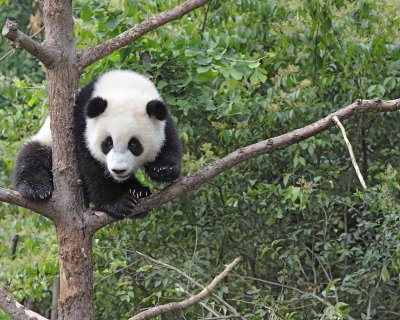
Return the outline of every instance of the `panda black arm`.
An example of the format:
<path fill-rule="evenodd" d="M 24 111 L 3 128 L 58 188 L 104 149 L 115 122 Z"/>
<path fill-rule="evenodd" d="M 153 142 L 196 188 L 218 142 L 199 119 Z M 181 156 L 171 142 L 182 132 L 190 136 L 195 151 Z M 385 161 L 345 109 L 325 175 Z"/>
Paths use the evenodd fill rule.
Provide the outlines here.
<path fill-rule="evenodd" d="M 166 116 L 165 134 L 166 138 L 163 146 L 160 152 L 154 161 L 146 165 L 145 166 L 145 171 L 153 180 L 158 181 L 171 181 L 178 178 L 180 173 L 181 167 L 182 148 L 182 144 L 172 119 L 170 115 Z"/>

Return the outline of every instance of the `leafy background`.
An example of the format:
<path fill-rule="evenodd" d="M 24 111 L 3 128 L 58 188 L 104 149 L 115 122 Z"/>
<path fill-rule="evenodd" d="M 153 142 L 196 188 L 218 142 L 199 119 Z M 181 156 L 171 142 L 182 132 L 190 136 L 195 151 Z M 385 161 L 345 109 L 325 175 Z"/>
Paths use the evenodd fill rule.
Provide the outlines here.
<path fill-rule="evenodd" d="M 400 314 L 399 296 L 400 246 L 400 192 L 398 166 L 400 133 L 398 113 L 382 114 L 364 114 L 344 122 L 368 187 L 366 191 L 362 189 L 354 173 L 344 142 L 337 128 L 275 153 L 243 163 L 219 176 L 197 190 L 154 211 L 145 219 L 119 222 L 99 231 L 94 239 L 96 313 L 98 319 L 125 319 L 143 308 L 184 298 L 200 290 L 176 272 L 152 264 L 136 255 L 136 250 L 176 267 L 205 285 L 238 255 L 243 257 L 242 263 L 215 292 L 249 319 L 345 319 L 350 315 L 356 319 L 398 319 Z M 399 1 L 337 0 L 260 0 L 214 1 L 178 21 L 162 27 L 88 68 L 81 80 L 85 84 L 96 75 L 113 68 L 131 69 L 151 76 L 172 110 L 185 146 L 183 175 L 187 175 L 238 148 L 306 125 L 356 100 L 377 97 L 392 99 L 399 97 L 400 68 Z M 58 275 L 57 248 L 54 229 L 49 221 L 24 209 L 4 204 L 0 208 L 0 282 L 20 301 L 30 302 L 41 313 L 48 316 L 52 296 L 51 288 Z M 38 130 L 47 113 L 47 106 L 43 67 L 21 50 L 15 51 L 2 38 L 0 53 L 0 184 L 11 188 L 10 177 L 15 155 L 23 141 Z M 74 2 L 75 30 L 79 48 L 86 48 L 102 42 L 135 25 L 147 17 L 176 5 L 178 1 L 91 0 Z M 23 30 L 41 40 L 40 9 L 30 2 L 2 0 L 0 14 L 3 22 L 7 16 L 17 20 Z M 209 296 L 204 303 L 166 316 L 161 319 L 195 319 L 230 314 L 215 297 Z M 13 234 L 20 234 L 16 255 L 11 255 L 9 242 Z M 155 190 L 163 188 L 148 181 Z M 0 310 L 0 318 L 7 318 Z"/>

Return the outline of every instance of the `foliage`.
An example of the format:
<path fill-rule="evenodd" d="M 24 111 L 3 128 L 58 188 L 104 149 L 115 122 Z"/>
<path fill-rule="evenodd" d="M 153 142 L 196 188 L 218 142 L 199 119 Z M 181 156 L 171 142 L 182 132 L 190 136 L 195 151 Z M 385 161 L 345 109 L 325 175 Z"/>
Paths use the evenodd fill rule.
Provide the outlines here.
<path fill-rule="evenodd" d="M 124 319 L 143 308 L 184 298 L 200 289 L 176 273 L 150 264 L 134 254 L 135 249 L 177 267 L 204 285 L 235 257 L 241 255 L 244 261 L 215 292 L 249 319 L 346 319 L 349 314 L 356 319 L 396 319 L 399 313 L 400 229 L 399 177 L 398 168 L 399 114 L 366 114 L 344 122 L 368 187 L 364 192 L 354 174 L 340 131 L 336 128 L 271 155 L 259 157 L 233 168 L 190 194 L 163 206 L 144 219 L 117 223 L 98 232 L 94 240 L 96 307 L 98 319 Z M 127 68 L 151 75 L 175 115 L 184 144 L 184 174 L 189 174 L 235 149 L 306 125 L 358 98 L 397 98 L 400 75 L 399 1 L 295 0 L 241 0 L 232 5 L 231 1 L 215 1 L 180 20 L 160 28 L 90 67 L 81 79 L 83 84 L 109 68 Z M 30 297 L 42 305 L 42 313 L 49 306 L 50 286 L 57 274 L 54 231 L 47 221 L 4 204 L 0 212 L 0 254 L 2 258 L 0 278 L 20 300 Z M 33 133 L 45 116 L 45 91 L 40 77 L 26 69 L 16 72 L 19 78 L 1 69 L 4 76 L 0 89 L 5 103 L 1 108 L 1 182 L 8 187 L 14 154 L 22 140 Z M 75 30 L 80 49 L 102 42 L 135 25 L 150 15 L 170 8 L 179 1 L 111 1 L 96 0 L 74 2 Z M 190 319 L 230 314 L 225 307 L 211 296 L 204 301 L 208 310 L 199 305 L 168 316 L 164 319 Z M 9 254 L 8 243 L 13 231 L 24 235 L 14 259 Z M 15 61 L 19 52 L 5 61 Z M 152 189 L 161 189 L 163 185 L 152 185 Z"/>

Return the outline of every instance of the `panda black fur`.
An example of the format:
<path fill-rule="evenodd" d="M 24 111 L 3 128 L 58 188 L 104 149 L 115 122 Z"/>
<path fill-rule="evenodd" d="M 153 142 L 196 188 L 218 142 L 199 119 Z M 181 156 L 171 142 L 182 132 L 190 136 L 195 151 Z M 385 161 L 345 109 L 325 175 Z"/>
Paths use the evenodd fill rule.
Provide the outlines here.
<path fill-rule="evenodd" d="M 86 205 L 92 203 L 97 210 L 101 210 L 116 218 L 122 218 L 134 208 L 138 199 L 150 194 L 150 190 L 139 182 L 134 175 L 139 168 L 144 168 L 147 174 L 155 181 L 172 181 L 179 176 L 181 165 L 181 143 L 167 107 L 152 82 L 143 76 L 131 71 L 115 70 L 105 73 L 81 89 L 78 94 L 74 111 L 74 130 L 76 157 L 80 176 L 83 182 Z M 14 188 L 28 198 L 40 201 L 48 200 L 53 192 L 50 120 L 47 119 L 40 131 L 23 145 L 16 159 L 13 175 Z"/>

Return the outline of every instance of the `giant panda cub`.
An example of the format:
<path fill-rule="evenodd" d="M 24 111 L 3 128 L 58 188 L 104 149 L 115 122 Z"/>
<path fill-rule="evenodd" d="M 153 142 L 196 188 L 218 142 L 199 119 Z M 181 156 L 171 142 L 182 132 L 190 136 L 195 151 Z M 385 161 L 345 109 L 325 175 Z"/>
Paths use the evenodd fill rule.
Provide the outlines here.
<path fill-rule="evenodd" d="M 113 70 L 102 75 L 81 89 L 78 94 L 74 111 L 74 130 L 76 158 L 80 176 L 83 183 L 86 205 L 93 204 L 95 209 L 103 211 L 116 218 L 121 219 L 133 209 L 140 198 L 149 195 L 151 191 L 135 178 L 135 172 L 142 167 L 154 181 L 171 181 L 177 178 L 180 174 L 182 146 L 168 109 L 154 85 L 149 79 L 132 71 L 122 70 Z M 15 189 L 28 198 L 39 201 L 44 201 L 50 198 L 53 190 L 52 173 L 52 139 L 50 129 L 50 120 L 46 119 L 45 123 L 38 133 L 23 145 L 16 159 L 13 174 L 13 182 Z"/>

